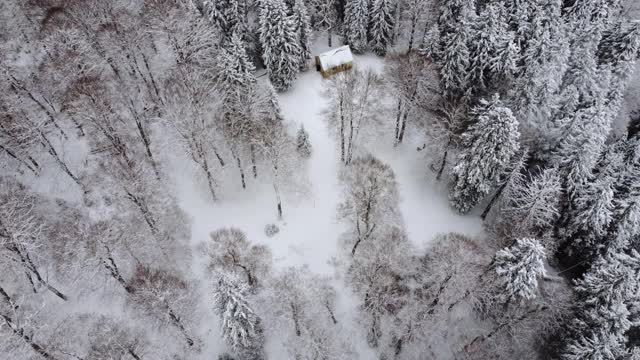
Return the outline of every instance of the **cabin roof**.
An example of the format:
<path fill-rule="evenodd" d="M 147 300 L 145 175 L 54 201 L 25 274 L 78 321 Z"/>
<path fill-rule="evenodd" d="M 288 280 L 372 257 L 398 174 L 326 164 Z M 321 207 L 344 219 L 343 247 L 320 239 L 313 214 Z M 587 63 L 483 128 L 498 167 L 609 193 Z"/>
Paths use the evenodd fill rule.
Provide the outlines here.
<path fill-rule="evenodd" d="M 348 45 L 346 45 L 328 51 L 319 55 L 318 55 L 321 66 L 323 70 L 328 70 L 335 67 L 352 62 L 353 58 L 351 51 Z"/>

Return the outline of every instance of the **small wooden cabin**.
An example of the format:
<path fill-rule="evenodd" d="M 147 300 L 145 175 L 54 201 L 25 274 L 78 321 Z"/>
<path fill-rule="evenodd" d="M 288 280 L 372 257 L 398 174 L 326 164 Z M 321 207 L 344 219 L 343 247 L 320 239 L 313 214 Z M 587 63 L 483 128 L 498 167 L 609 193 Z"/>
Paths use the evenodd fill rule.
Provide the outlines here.
<path fill-rule="evenodd" d="M 322 74 L 323 78 L 327 78 L 337 73 L 351 69 L 353 65 L 353 56 L 348 45 L 346 45 L 328 51 L 324 53 L 320 54 L 315 57 L 316 65 L 316 70 Z"/>

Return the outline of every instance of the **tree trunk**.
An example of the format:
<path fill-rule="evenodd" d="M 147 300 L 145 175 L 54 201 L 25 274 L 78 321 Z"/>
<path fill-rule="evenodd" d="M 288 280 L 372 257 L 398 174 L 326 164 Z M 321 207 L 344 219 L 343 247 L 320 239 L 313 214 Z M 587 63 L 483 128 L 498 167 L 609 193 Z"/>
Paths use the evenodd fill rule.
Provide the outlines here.
<path fill-rule="evenodd" d="M 20 327 L 9 317 L 4 315 L 0 315 L 0 316 L 4 321 L 6 325 L 10 328 L 13 333 L 19 337 L 37 353 L 44 358 L 48 360 L 57 360 L 56 358 L 46 351 L 46 349 L 40 345 L 34 342 L 30 335 L 27 334 L 24 329 Z"/>
<path fill-rule="evenodd" d="M 398 101 L 395 130 L 394 145 L 395 146 L 399 145 L 398 144 L 398 138 L 400 130 L 400 126 L 402 113 L 402 101 L 399 97 Z"/>
<path fill-rule="evenodd" d="M 276 197 L 277 205 L 278 220 L 282 220 L 283 213 L 282 204 L 281 198 L 278 185 L 277 184 L 277 180 L 275 180 L 273 184 L 274 189 Z"/>
<path fill-rule="evenodd" d="M 327 310 L 334 325 L 338 323 L 337 318 L 336 320 L 335 315 L 333 311 L 329 305 L 330 304 L 325 303 L 325 307 Z"/>
<path fill-rule="evenodd" d="M 294 323 L 294 325 L 296 336 L 301 336 L 301 332 L 299 323 L 298 312 L 298 308 L 292 303 L 290 303 L 291 310 L 292 312 L 292 316 Z"/>
<path fill-rule="evenodd" d="M 132 193 L 127 189 L 125 189 L 128 198 L 134 203 L 141 213 L 151 232 L 154 236 L 158 235 L 158 232 L 155 219 L 148 209 L 145 201 L 139 198 Z"/>
<path fill-rule="evenodd" d="M 17 245 L 13 244 L 9 250 L 12 251 L 19 257 L 24 268 L 34 275 L 40 284 L 44 286 L 51 292 L 58 297 L 64 301 L 68 300 L 67 296 L 58 290 L 46 281 L 44 279 L 26 251 L 24 253 Z"/>
<path fill-rule="evenodd" d="M 411 22 L 411 26 L 409 42 L 408 46 L 407 55 L 408 55 L 412 52 L 413 48 L 414 38 L 415 34 L 415 30 L 417 26 L 418 21 L 417 17 L 413 16 Z"/>
<path fill-rule="evenodd" d="M 450 139 L 445 147 L 445 151 L 442 158 L 441 163 L 436 176 L 436 180 L 440 180 L 444 170 L 446 166 L 448 153 L 451 141 Z"/>
<path fill-rule="evenodd" d="M 332 27 L 330 27 L 327 29 L 328 39 L 328 46 L 331 47 L 332 47 Z"/>
<path fill-rule="evenodd" d="M 341 161 L 344 163 L 346 159 L 345 154 L 345 146 L 344 121 L 345 123 L 344 115 L 344 111 L 342 94 L 340 94 L 340 101 L 339 105 L 340 117 L 340 127 L 341 149 Z"/>
<path fill-rule="evenodd" d="M 15 304 L 11 297 L 8 294 L 0 285 L 0 295 L 10 306 L 12 308 L 16 311 L 19 307 L 19 305 Z"/>
<path fill-rule="evenodd" d="M 84 190 L 84 186 L 79 180 L 77 176 L 72 173 L 66 164 L 59 156 L 57 152 L 51 143 L 43 132 L 39 128 L 38 131 L 43 141 L 43 143 L 47 149 L 50 155 L 52 155 L 58 164 L 67 175 L 78 185 Z"/>
<path fill-rule="evenodd" d="M 506 187 L 508 182 L 504 182 L 506 183 L 502 184 L 491 199 L 489 203 L 481 215 L 481 220 L 485 220 L 495 203 L 500 197 L 502 193 Z"/>
<path fill-rule="evenodd" d="M 250 147 L 250 154 L 251 158 L 253 175 L 254 179 L 257 178 L 258 174 L 257 171 L 257 167 L 255 153 L 255 148 L 254 144 L 251 144 Z"/>
<path fill-rule="evenodd" d="M 234 156 L 236 160 L 237 166 L 239 170 L 241 179 L 241 184 L 243 189 L 246 189 L 245 175 L 244 172 L 240 158 L 240 157 L 234 154 Z"/>
<path fill-rule="evenodd" d="M 403 118 L 400 130 L 398 137 L 398 143 L 402 143 L 403 140 L 406 127 L 408 115 L 409 111 L 408 110 L 404 112 Z"/>
<path fill-rule="evenodd" d="M 214 153 L 217 158 L 219 162 L 221 167 L 224 167 L 225 165 L 225 163 L 223 159 L 219 154 L 219 153 L 215 147 L 213 147 L 213 149 Z"/>
<path fill-rule="evenodd" d="M 1 144 L 0 145 L 0 150 L 4 151 L 7 155 L 26 167 L 32 172 L 35 174 L 33 175 L 38 175 L 37 171 L 28 163 L 20 158 L 12 151 Z"/>
<path fill-rule="evenodd" d="M 185 338 L 186 341 L 189 346 L 193 346 L 194 342 L 189 335 L 181 321 L 179 317 L 176 316 L 176 315 L 169 305 L 167 305 L 168 313 L 169 316 L 173 324 L 178 328 Z"/>
<path fill-rule="evenodd" d="M 130 355 L 136 360 L 141 360 L 141 357 L 136 354 L 133 350 L 133 349 L 128 348 L 130 349 L 127 349 L 127 351 L 129 354 Z"/>
<path fill-rule="evenodd" d="M 133 109 L 133 102 L 132 105 L 132 110 L 131 110 L 134 114 L 136 125 L 144 146 L 146 154 L 149 160 L 157 179 L 161 181 L 161 176 L 154 158 L 150 148 L 150 140 L 139 118 Z"/>
<path fill-rule="evenodd" d="M 215 184 L 212 173 L 211 172 L 209 166 L 208 161 L 204 155 L 202 158 L 202 166 L 207 178 L 207 180 L 212 199 L 214 202 L 218 199 L 217 198 L 215 190 Z"/>

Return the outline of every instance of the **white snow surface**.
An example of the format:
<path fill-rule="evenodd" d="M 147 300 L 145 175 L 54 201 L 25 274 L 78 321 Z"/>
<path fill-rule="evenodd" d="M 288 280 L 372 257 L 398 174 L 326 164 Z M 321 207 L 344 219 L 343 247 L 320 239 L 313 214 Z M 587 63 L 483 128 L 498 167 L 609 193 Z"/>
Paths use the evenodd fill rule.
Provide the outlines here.
<path fill-rule="evenodd" d="M 336 67 L 341 65 L 349 63 L 353 61 L 353 56 L 350 49 L 349 45 L 345 45 L 340 47 L 327 51 L 318 55 L 321 65 L 324 70 L 328 70 Z"/>
<path fill-rule="evenodd" d="M 202 359 L 212 359 L 225 349 L 220 337 L 219 322 L 213 311 L 205 311 L 211 304 L 207 300 L 211 293 L 209 274 L 205 269 L 204 258 L 197 250 L 198 244 L 208 240 L 211 232 L 220 228 L 233 226 L 245 231 L 250 241 L 268 245 L 273 252 L 275 270 L 295 266 L 308 266 L 313 273 L 331 276 L 339 295 L 337 314 L 353 336 L 354 346 L 362 360 L 376 357 L 366 344 L 366 335 L 356 322 L 358 302 L 341 278 L 334 263 L 338 256 L 338 239 L 344 228 L 337 216 L 337 207 L 341 198 L 342 188 L 337 175 L 341 167 L 336 140 L 329 131 L 323 110 L 328 106 L 326 97 L 322 93 L 325 80 L 313 68 L 300 74 L 292 89 L 280 95 L 280 105 L 293 135 L 301 123 L 308 132 L 313 152 L 305 170 L 307 179 L 298 179 L 309 182 L 308 191 L 283 193 L 284 218 L 278 222 L 272 185 L 266 177 L 259 176 L 255 181 L 247 168 L 247 189 L 243 190 L 236 184 L 236 191 L 219 194 L 221 198 L 215 204 L 208 195 L 206 185 L 199 174 L 186 159 L 175 159 L 171 161 L 174 184 L 180 205 L 192 218 L 192 243 L 194 250 L 194 272 L 201 275 L 203 316 L 211 317 L 201 319 L 200 335 L 206 340 Z M 393 148 L 393 131 L 373 144 L 365 144 L 368 150 L 392 167 L 395 172 L 401 198 L 401 211 L 408 236 L 421 252 L 438 233 L 457 232 L 474 236 L 481 233 L 481 220 L 475 216 L 460 217 L 448 205 L 446 185 L 433 180 L 423 153 L 416 151 L 416 145 L 424 144 L 424 139 L 409 128 L 405 143 Z M 354 55 L 354 67 L 370 68 L 382 73 L 384 61 L 375 55 Z M 285 359 L 289 356 L 278 342 L 278 337 L 267 334 L 267 349 L 270 359 Z M 264 226 L 271 223 L 278 224 L 280 232 L 270 238 L 265 235 Z M 389 114 L 389 127 L 393 126 L 395 119 Z M 314 54 L 324 50 L 322 46 L 316 46 Z M 228 177 L 236 170 L 231 164 Z M 326 39 L 318 42 L 326 45 Z"/>

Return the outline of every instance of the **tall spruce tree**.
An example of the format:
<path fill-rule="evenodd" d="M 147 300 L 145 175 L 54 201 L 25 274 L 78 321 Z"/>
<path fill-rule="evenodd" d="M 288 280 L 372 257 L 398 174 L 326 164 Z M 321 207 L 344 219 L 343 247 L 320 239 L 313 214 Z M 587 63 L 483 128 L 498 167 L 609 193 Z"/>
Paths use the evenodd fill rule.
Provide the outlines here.
<path fill-rule="evenodd" d="M 367 50 L 367 31 L 369 23 L 369 4 L 368 0 L 347 0 L 345 5 L 343 27 L 343 39 L 344 43 L 350 46 L 351 50 L 355 53 L 362 53 Z"/>
<path fill-rule="evenodd" d="M 294 30 L 298 37 L 300 50 L 299 55 L 299 68 L 302 70 L 306 70 L 308 66 L 308 61 L 311 57 L 311 39 L 312 33 L 310 21 L 310 17 L 308 14 L 307 8 L 303 0 L 295 0 L 292 9 L 292 19 Z"/>
<path fill-rule="evenodd" d="M 246 36 L 248 28 L 247 19 L 248 6 L 245 0 L 207 0 L 203 2 L 203 9 L 205 13 L 209 18 L 220 30 L 224 36 L 229 37 L 234 33 L 238 34 L 242 37 Z"/>
<path fill-rule="evenodd" d="M 299 37 L 291 19 L 287 15 L 286 6 L 283 0 L 263 0 L 259 18 L 260 27 L 260 38 L 263 52 L 262 57 L 268 72 L 271 81 L 275 89 L 280 91 L 284 91 L 290 88 L 297 75 L 300 62 L 300 57 L 301 49 L 299 43 Z"/>
<path fill-rule="evenodd" d="M 595 261 L 588 272 L 580 280 L 576 281 L 575 289 L 577 293 L 576 309 L 577 317 L 572 321 L 569 333 L 569 339 L 563 352 L 563 358 L 572 360 L 585 359 L 622 359 L 626 354 L 627 332 L 638 315 L 638 309 L 637 304 L 640 299 L 640 255 L 634 249 L 627 252 L 609 252 Z"/>
<path fill-rule="evenodd" d="M 503 105 L 497 94 L 490 100 L 481 100 L 480 105 L 473 109 L 472 114 L 474 122 L 462 136 L 462 144 L 463 148 L 457 163 L 452 170 L 453 179 L 449 198 L 452 206 L 461 213 L 466 213 L 479 203 L 482 199 L 492 191 L 495 186 L 496 178 L 503 172 L 519 149 L 519 141 L 520 135 L 517 121 L 509 109 Z"/>
<path fill-rule="evenodd" d="M 546 256 L 544 247 L 538 240 L 530 238 L 520 238 L 511 246 L 498 251 L 494 258 L 494 266 L 504 292 L 502 296 L 505 302 L 528 300 L 535 297 L 538 284 L 538 279 L 546 274 L 544 262 Z"/>
<path fill-rule="evenodd" d="M 381 56 L 385 55 L 389 46 L 391 45 L 393 40 L 394 18 L 394 10 L 396 7 L 393 0 L 374 0 L 371 11 L 370 22 L 370 38 L 369 45 L 372 51 Z"/>
<path fill-rule="evenodd" d="M 245 50 L 244 44 L 238 34 L 233 33 L 228 41 L 225 42 L 219 53 L 216 63 L 217 67 L 216 76 L 217 84 L 224 95 L 228 95 L 245 87 L 255 83 L 256 79 L 253 74 L 255 67 L 248 57 Z"/>
<path fill-rule="evenodd" d="M 263 331 L 260 319 L 255 313 L 246 298 L 247 290 L 247 286 L 238 280 L 226 274 L 222 274 L 218 279 L 215 285 L 214 296 L 214 308 L 216 312 L 221 318 L 221 322 L 223 337 L 225 341 L 240 358 L 245 359 L 262 359 L 264 338 Z"/>

